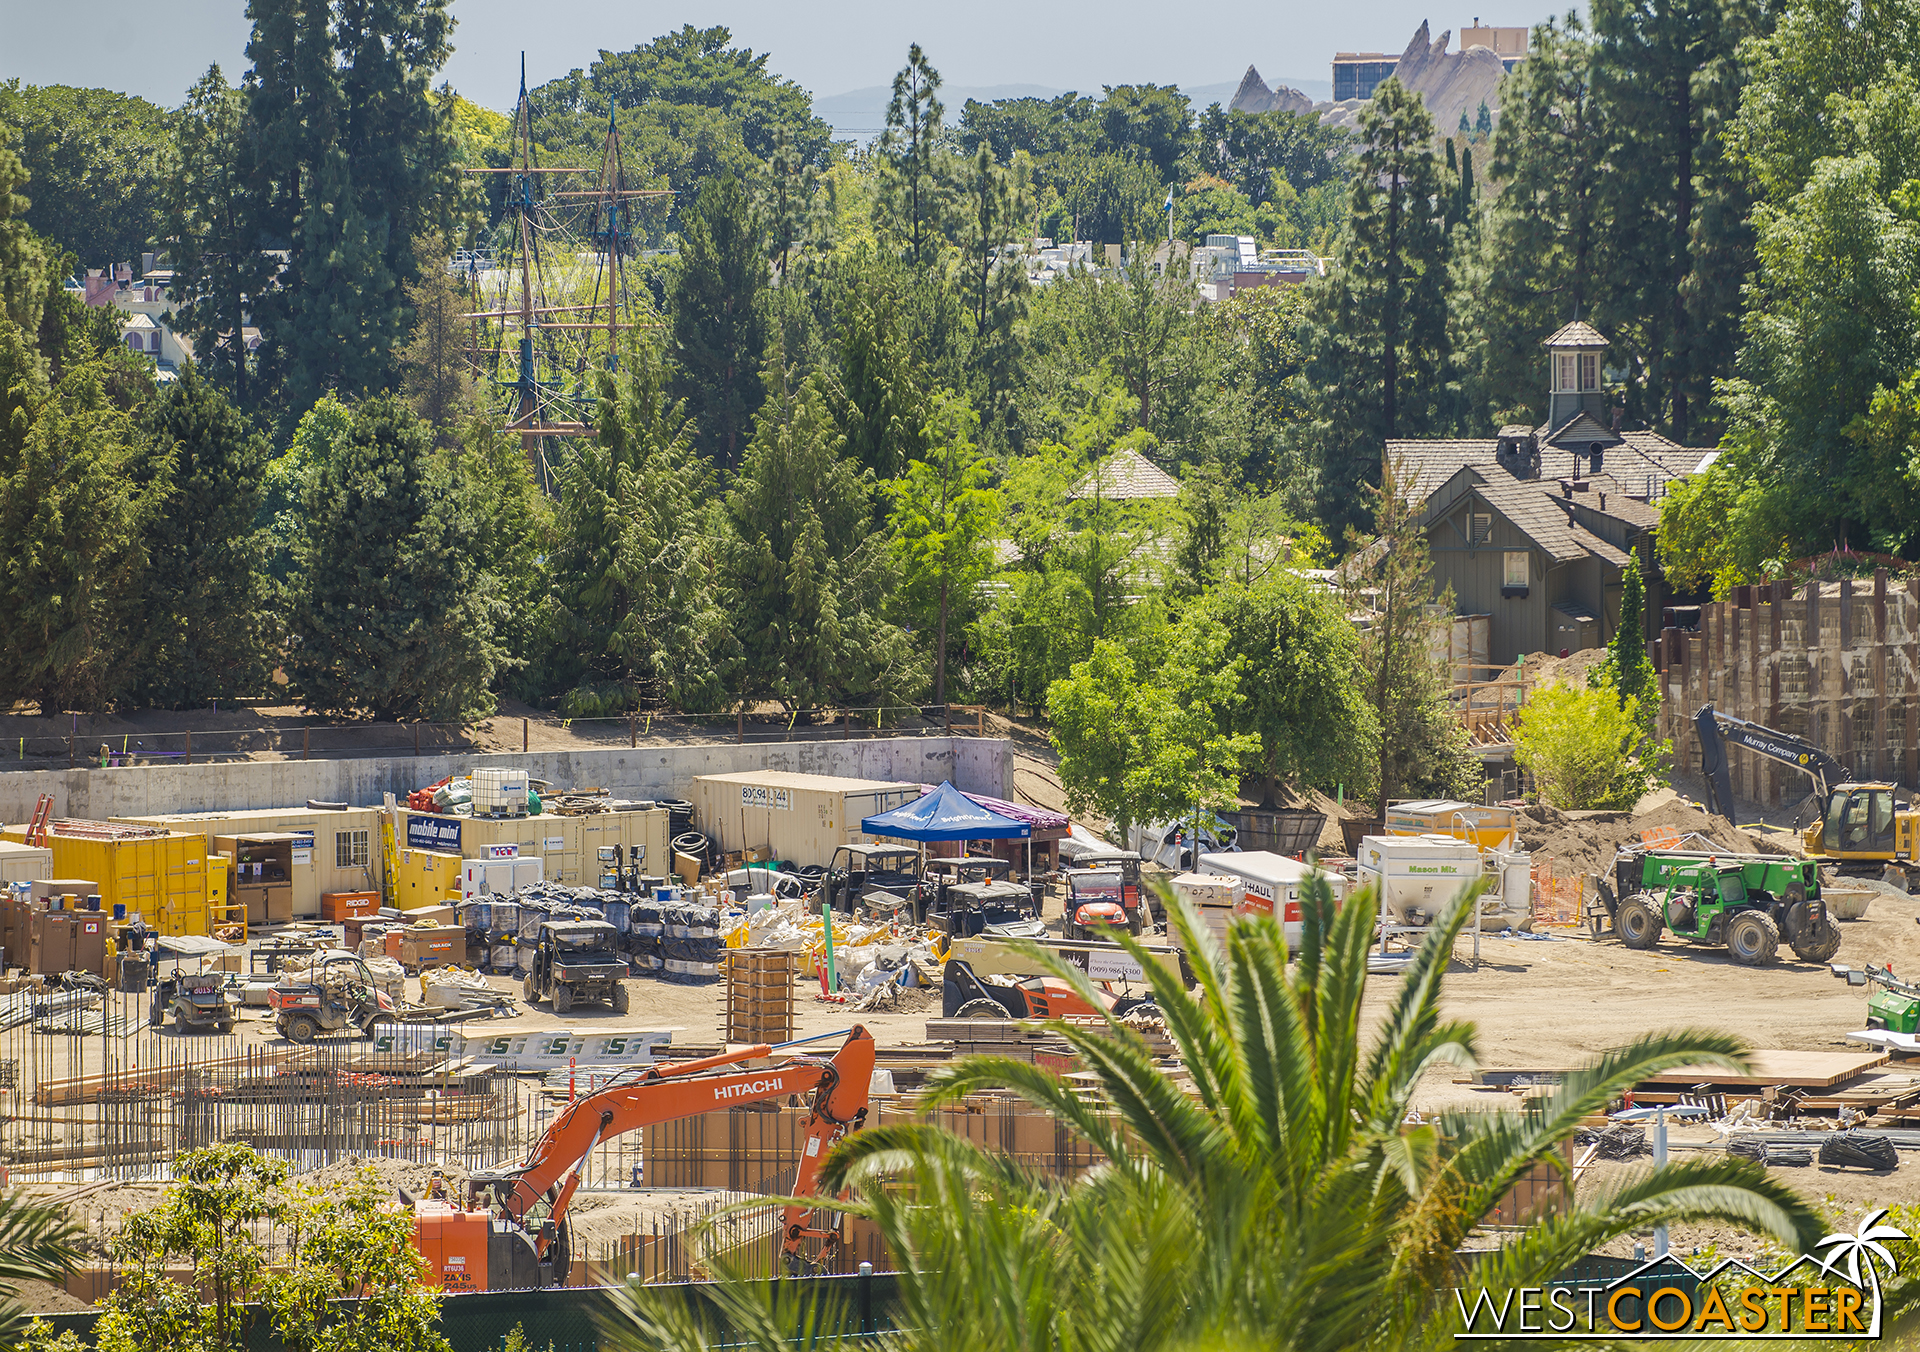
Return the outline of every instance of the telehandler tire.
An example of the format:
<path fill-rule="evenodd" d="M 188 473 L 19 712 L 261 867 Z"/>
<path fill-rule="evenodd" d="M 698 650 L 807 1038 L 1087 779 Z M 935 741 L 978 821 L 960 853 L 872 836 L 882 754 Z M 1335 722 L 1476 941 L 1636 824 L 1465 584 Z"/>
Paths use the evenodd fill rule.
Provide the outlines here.
<path fill-rule="evenodd" d="M 1726 931 L 1726 945 L 1735 962 L 1747 966 L 1762 966 L 1776 962 L 1779 942 L 1778 927 L 1771 916 L 1756 910 L 1738 912 L 1729 922 Z"/>
<path fill-rule="evenodd" d="M 1631 949 L 1644 951 L 1656 948 L 1664 925 L 1659 908 L 1642 895 L 1635 895 L 1620 902 L 1614 917 L 1614 929 L 1622 944 Z"/>
<path fill-rule="evenodd" d="M 1802 926 L 1792 945 L 1795 953 L 1801 960 L 1814 963 L 1828 963 L 1841 948 L 1842 936 L 1837 924 L 1823 915 L 1817 922 L 1810 922 Z"/>

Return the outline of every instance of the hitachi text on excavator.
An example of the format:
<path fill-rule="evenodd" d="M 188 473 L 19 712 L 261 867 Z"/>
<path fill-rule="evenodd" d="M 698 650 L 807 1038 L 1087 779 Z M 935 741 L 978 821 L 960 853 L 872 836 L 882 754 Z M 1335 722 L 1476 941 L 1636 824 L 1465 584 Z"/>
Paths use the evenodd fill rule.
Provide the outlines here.
<path fill-rule="evenodd" d="M 751 1046 L 678 1065 L 640 1068 L 577 1100 L 557 1115 L 520 1165 L 471 1175 L 465 1205 L 433 1199 L 413 1199 L 416 1244 L 425 1259 L 430 1282 L 452 1293 L 564 1285 L 571 1265 L 566 1216 L 587 1158 L 598 1145 L 628 1131 L 722 1108 L 801 1094 L 812 1094 L 800 1160 L 789 1196 L 812 1196 L 822 1159 L 835 1142 L 865 1123 L 876 1045 L 864 1026 L 854 1026 L 831 1059 L 798 1055 L 771 1065 L 743 1068 L 741 1063 L 762 1060 L 796 1043 Z M 797 1203 L 784 1209 L 780 1248 L 789 1273 L 830 1258 L 839 1241 L 839 1229 L 816 1224 L 813 1209 Z"/>

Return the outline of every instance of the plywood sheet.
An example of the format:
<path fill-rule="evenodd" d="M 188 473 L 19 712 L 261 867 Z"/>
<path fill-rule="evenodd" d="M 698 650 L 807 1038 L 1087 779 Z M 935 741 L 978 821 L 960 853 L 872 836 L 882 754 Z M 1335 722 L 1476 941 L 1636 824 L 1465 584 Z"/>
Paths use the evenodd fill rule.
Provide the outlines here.
<path fill-rule="evenodd" d="M 1688 1085 L 1697 1084 L 1756 1086 L 1774 1085 L 1807 1088 L 1825 1088 L 1848 1080 L 1886 1062 L 1889 1058 L 1885 1051 L 1826 1052 L 1762 1049 L 1746 1053 L 1750 1073 L 1739 1076 L 1723 1068 L 1705 1066 L 1683 1067 L 1649 1078 L 1645 1084 Z"/>

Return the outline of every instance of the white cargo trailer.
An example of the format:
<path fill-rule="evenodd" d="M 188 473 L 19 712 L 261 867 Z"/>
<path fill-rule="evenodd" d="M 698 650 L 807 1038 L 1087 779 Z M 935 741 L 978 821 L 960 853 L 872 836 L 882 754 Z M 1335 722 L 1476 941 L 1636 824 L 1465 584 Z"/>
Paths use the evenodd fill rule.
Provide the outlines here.
<path fill-rule="evenodd" d="M 1346 878 L 1306 863 L 1266 851 L 1201 854 L 1199 873 L 1236 877 L 1245 886 L 1244 910 L 1274 915 L 1282 920 L 1290 948 L 1301 941 L 1300 891 L 1308 878 L 1317 876 L 1326 881 L 1337 904 L 1348 894 Z"/>

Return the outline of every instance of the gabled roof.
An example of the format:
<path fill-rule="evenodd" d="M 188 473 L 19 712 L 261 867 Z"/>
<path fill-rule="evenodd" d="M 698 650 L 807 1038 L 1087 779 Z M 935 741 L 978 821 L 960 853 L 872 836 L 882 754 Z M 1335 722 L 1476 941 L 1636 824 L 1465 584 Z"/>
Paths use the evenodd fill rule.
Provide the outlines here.
<path fill-rule="evenodd" d="M 1590 445 L 1597 443 L 1606 448 L 1621 445 L 1622 439 L 1603 425 L 1588 412 L 1582 409 L 1568 420 L 1560 429 L 1544 439 L 1547 444 L 1571 450 L 1578 454 L 1584 454 Z"/>
<path fill-rule="evenodd" d="M 1597 536 L 1571 524 L 1565 511 L 1557 505 L 1552 497 L 1535 485 L 1507 479 L 1503 482 L 1496 479 L 1480 484 L 1476 490 L 1479 496 L 1556 563 L 1577 561 L 1597 553 L 1590 545 L 1594 543 L 1605 545 Z"/>
<path fill-rule="evenodd" d="M 1576 320 L 1567 324 L 1543 341 L 1543 346 L 1550 348 L 1573 348 L 1604 347 L 1608 345 L 1608 340 L 1588 323 Z"/>
<path fill-rule="evenodd" d="M 1109 500 L 1176 498 L 1181 491 L 1179 481 L 1130 448 L 1111 453 L 1074 487 L 1073 496 L 1080 499 L 1098 497 Z"/>

